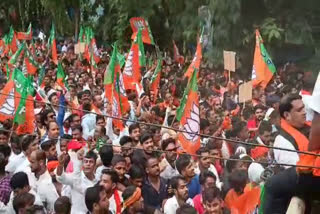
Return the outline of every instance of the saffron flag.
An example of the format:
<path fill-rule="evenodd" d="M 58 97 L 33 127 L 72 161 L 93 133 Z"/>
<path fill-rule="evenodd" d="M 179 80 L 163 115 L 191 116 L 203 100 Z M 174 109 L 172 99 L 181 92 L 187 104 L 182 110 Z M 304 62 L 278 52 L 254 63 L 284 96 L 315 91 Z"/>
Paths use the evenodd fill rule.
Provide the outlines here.
<path fill-rule="evenodd" d="M 162 58 L 159 58 L 157 64 L 157 66 L 151 78 L 150 85 L 150 90 L 154 92 L 154 95 L 156 99 L 157 97 L 160 85 L 161 72 L 162 66 Z"/>
<path fill-rule="evenodd" d="M 23 52 L 25 48 L 25 43 L 23 43 L 19 45 L 19 49 L 11 56 L 8 62 L 9 67 L 13 67 L 17 62 L 20 56 L 22 56 Z"/>
<path fill-rule="evenodd" d="M 32 40 L 32 26 L 30 22 L 27 32 L 18 32 L 17 35 L 17 39 L 22 40 Z"/>
<path fill-rule="evenodd" d="M 105 94 L 112 108 L 112 116 L 115 117 L 120 117 L 129 110 L 130 106 L 129 105 L 128 98 L 127 98 L 124 86 L 123 81 L 122 75 L 120 71 L 120 64 L 118 56 L 117 46 L 115 43 L 114 47 L 110 62 L 106 70 L 104 79 L 105 89 Z M 123 130 L 124 126 L 122 121 L 114 119 L 113 124 L 121 130 Z"/>
<path fill-rule="evenodd" d="M 143 43 L 141 46 L 141 30 L 138 30 L 136 37 L 131 46 L 131 48 L 127 58 L 123 72 L 123 75 L 124 85 L 126 89 L 136 90 L 136 84 L 139 84 L 141 79 L 141 74 L 140 70 L 142 65 L 141 64 L 145 63 L 144 50 L 140 50 L 141 48 L 143 49 Z"/>
<path fill-rule="evenodd" d="M 256 42 L 254 56 L 254 60 L 253 64 L 252 73 L 253 86 L 257 86 L 258 85 L 262 86 L 262 88 L 266 88 L 266 87 L 273 76 L 276 72 L 276 68 L 271 59 L 264 46 L 262 38 L 258 30 L 256 30 Z"/>
<path fill-rule="evenodd" d="M 27 79 L 24 75 L 19 69 L 15 68 L 13 72 L 13 78 L 15 86 L 14 95 L 14 102 L 15 110 L 17 110 L 17 106 L 18 108 L 24 89 L 25 91 L 24 87 L 26 84 Z"/>
<path fill-rule="evenodd" d="M 93 31 L 91 28 L 87 28 L 86 30 L 85 41 L 85 49 L 84 56 L 90 64 L 92 56 L 96 64 L 98 64 L 99 63 L 101 59 L 100 60 L 100 55 L 97 47 L 96 40 L 95 40 Z"/>
<path fill-rule="evenodd" d="M 49 38 L 48 39 L 47 47 L 50 51 L 51 48 L 51 55 L 52 59 L 55 64 L 58 64 L 58 59 L 56 43 L 55 34 L 55 28 L 53 23 L 52 25 Z"/>
<path fill-rule="evenodd" d="M 46 87 L 44 85 L 43 79 L 44 81 L 45 73 L 45 68 L 46 67 L 42 66 L 41 65 L 38 78 L 38 82 L 37 80 L 39 86 L 42 88 Z"/>
<path fill-rule="evenodd" d="M 57 83 L 62 89 L 67 90 L 68 86 L 66 80 L 65 81 L 66 75 L 64 72 L 61 62 L 59 62 L 57 68 Z"/>
<path fill-rule="evenodd" d="M 16 52 L 18 49 L 19 44 L 20 44 L 16 37 L 16 34 L 12 26 L 11 25 L 9 32 L 4 38 L 5 43 L 6 45 L 6 49 L 5 53 L 7 54 L 11 51 L 12 54 Z"/>
<path fill-rule="evenodd" d="M 259 213 L 260 195 L 261 192 L 259 187 L 256 187 L 251 190 L 242 194 L 231 206 L 231 213 L 234 214 L 250 214 Z"/>
<path fill-rule="evenodd" d="M 184 75 L 186 77 L 190 78 L 191 75 L 194 70 L 195 69 L 199 70 L 200 69 L 200 65 L 202 58 L 202 51 L 203 29 L 200 36 L 201 37 L 199 37 L 196 50 L 195 55 L 192 61 Z"/>
<path fill-rule="evenodd" d="M 130 19 L 130 23 L 133 33 L 132 37 L 130 38 L 134 40 L 135 39 L 137 34 L 139 30 L 139 28 L 142 32 L 142 39 L 144 43 L 153 45 L 155 44 L 154 41 L 150 28 L 148 23 L 144 18 L 138 17 L 134 17 Z"/>
<path fill-rule="evenodd" d="M 14 118 L 14 122 L 18 125 L 16 130 L 17 134 L 31 134 L 35 131 L 35 126 L 34 103 L 33 98 L 35 94 L 35 91 L 32 84 L 33 80 L 32 76 L 29 76 L 27 80 L 20 83 L 22 85 L 23 89 L 21 96 L 20 102 L 18 107 Z M 16 82 L 20 81 L 21 80 L 17 79 Z"/>
<path fill-rule="evenodd" d="M 200 145 L 200 120 L 199 99 L 198 94 L 197 75 L 197 71 L 195 68 L 190 80 L 188 83 L 187 87 L 184 92 L 179 108 L 177 109 L 176 116 L 177 119 L 180 123 L 180 128 L 183 132 L 178 132 L 178 139 L 182 147 L 186 152 L 190 154 L 194 154 L 199 149 Z"/>
<path fill-rule="evenodd" d="M 31 75 L 35 75 L 36 71 L 38 70 L 39 66 L 35 59 L 33 57 L 31 52 L 26 48 L 25 49 L 24 62 L 26 66 L 27 73 Z"/>
<path fill-rule="evenodd" d="M 10 78 L 1 92 L 0 97 L 0 121 L 2 122 L 8 119 L 13 119 L 15 111 L 14 89 L 14 84 L 13 75 L 11 75 L 11 78 Z"/>

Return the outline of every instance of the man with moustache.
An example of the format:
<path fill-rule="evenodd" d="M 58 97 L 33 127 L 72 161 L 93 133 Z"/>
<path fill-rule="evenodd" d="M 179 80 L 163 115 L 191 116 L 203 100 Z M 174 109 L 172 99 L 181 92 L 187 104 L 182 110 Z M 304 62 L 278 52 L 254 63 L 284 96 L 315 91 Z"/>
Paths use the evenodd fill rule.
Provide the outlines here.
<path fill-rule="evenodd" d="M 157 157 L 153 156 L 152 156 L 147 159 L 145 167 L 146 171 L 146 178 L 144 184 L 142 188 L 142 193 L 144 200 L 145 204 L 154 208 L 160 209 L 162 207 L 162 203 L 167 197 L 167 181 L 164 179 L 160 177 L 160 172 L 159 161 Z"/>
<path fill-rule="evenodd" d="M 164 214 L 175 214 L 177 209 L 182 205 L 186 203 L 191 205 L 192 206 L 193 206 L 193 202 L 191 198 L 188 197 L 188 190 L 186 181 L 183 176 L 178 175 L 178 176 L 173 177 L 170 182 L 172 188 L 174 193 L 174 196 L 173 196 L 166 201 L 164 205 Z"/>

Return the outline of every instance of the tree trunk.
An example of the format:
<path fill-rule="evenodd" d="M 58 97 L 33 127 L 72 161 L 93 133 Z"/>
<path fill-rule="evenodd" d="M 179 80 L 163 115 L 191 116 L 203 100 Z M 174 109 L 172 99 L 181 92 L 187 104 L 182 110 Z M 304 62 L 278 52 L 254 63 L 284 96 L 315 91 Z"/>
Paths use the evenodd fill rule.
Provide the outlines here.
<path fill-rule="evenodd" d="M 75 8 L 75 34 L 74 36 L 76 41 L 78 41 L 79 37 L 78 39 L 79 32 L 80 18 L 80 8 Z"/>

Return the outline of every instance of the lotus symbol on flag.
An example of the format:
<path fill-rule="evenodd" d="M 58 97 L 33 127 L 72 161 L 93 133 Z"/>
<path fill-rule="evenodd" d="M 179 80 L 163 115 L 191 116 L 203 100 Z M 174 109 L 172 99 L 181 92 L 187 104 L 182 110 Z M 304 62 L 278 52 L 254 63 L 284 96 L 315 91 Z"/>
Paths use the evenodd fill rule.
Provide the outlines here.
<path fill-rule="evenodd" d="M 12 89 L 9 94 L 4 104 L 1 106 L 0 111 L 3 114 L 12 116 L 13 115 L 14 115 L 15 108 L 14 107 L 14 89 Z"/>
<path fill-rule="evenodd" d="M 128 58 L 125 65 L 124 72 L 127 76 L 132 76 L 132 72 L 133 68 L 132 67 L 133 51 L 130 51 L 128 57 Z"/>
<path fill-rule="evenodd" d="M 112 111 L 112 116 L 117 117 L 119 116 L 118 112 L 119 112 L 117 100 L 115 96 L 113 96 Z"/>
<path fill-rule="evenodd" d="M 254 79 L 256 79 L 256 70 L 254 65 L 253 64 L 252 73 L 252 79 L 251 77 L 252 81 Z"/>
<path fill-rule="evenodd" d="M 183 130 L 187 132 L 182 133 L 186 139 L 190 141 L 195 142 L 199 139 L 200 125 L 199 108 L 193 101 L 192 108 L 190 113 L 190 117 L 188 117 L 186 118 L 186 122 L 183 126 Z"/>

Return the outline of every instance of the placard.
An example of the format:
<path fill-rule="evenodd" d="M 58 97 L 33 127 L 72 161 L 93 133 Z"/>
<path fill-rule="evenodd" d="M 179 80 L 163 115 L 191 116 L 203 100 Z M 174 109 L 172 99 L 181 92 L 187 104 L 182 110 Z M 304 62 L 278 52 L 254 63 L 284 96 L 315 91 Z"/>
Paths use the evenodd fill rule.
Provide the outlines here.
<path fill-rule="evenodd" d="M 236 52 L 230 51 L 224 51 L 224 69 L 230 71 L 235 72 L 235 60 Z"/>
<path fill-rule="evenodd" d="M 245 83 L 244 83 L 239 86 L 239 102 L 242 103 L 252 100 L 252 81 L 250 81 Z"/>
<path fill-rule="evenodd" d="M 84 53 L 85 49 L 85 43 L 78 43 L 74 45 L 74 50 L 75 54 L 77 54 Z"/>

